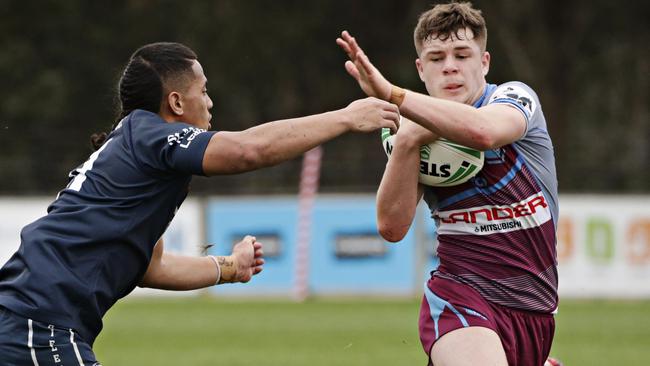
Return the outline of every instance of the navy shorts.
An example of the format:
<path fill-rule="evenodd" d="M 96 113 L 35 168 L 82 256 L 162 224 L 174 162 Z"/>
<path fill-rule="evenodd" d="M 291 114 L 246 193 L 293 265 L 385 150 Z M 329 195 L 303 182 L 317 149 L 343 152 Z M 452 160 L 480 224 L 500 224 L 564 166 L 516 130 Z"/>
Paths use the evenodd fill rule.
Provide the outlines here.
<path fill-rule="evenodd" d="M 433 344 L 446 333 L 463 327 L 476 326 L 492 329 L 499 335 L 510 366 L 520 366 L 543 365 L 550 351 L 554 334 L 555 326 L 554 316 L 550 314 L 518 310 L 512 309 L 488 302 L 475 290 L 469 286 L 451 280 L 438 277 L 432 277 L 425 287 L 425 294 L 422 301 L 419 324 L 420 338 L 425 351 L 429 355 Z"/>
<path fill-rule="evenodd" d="M 0 307 L 0 365 L 7 366 L 24 366 L 28 365 L 49 366 L 102 366 L 97 361 L 90 346 L 79 337 L 73 330 L 59 327 L 20 316 L 1 306 Z"/>

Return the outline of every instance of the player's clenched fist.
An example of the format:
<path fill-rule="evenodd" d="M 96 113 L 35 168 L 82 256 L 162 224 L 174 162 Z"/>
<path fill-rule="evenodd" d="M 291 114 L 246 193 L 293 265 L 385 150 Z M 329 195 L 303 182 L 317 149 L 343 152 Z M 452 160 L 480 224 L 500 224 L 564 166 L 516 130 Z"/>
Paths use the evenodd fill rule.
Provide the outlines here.
<path fill-rule="evenodd" d="M 236 244 L 233 248 L 232 255 L 223 257 L 217 257 L 219 262 L 221 273 L 220 283 L 237 282 L 245 283 L 251 280 L 252 276 L 261 272 L 264 263 L 263 254 L 262 243 L 258 242 L 254 236 L 245 236 L 243 240 Z"/>

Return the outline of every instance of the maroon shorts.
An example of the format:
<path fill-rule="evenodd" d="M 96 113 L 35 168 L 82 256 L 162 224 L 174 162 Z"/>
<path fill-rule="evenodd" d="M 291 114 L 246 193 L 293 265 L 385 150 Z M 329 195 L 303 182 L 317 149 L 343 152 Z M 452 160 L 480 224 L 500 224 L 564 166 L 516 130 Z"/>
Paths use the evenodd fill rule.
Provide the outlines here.
<path fill-rule="evenodd" d="M 458 328 L 473 326 L 479 326 L 491 329 L 499 335 L 504 348 L 509 366 L 542 366 L 549 354 L 554 334 L 555 326 L 554 316 L 549 314 L 516 310 L 488 302 L 475 290 L 469 286 L 450 280 L 437 277 L 432 277 L 426 285 L 420 312 L 419 326 L 420 338 L 425 351 L 429 356 L 431 348 L 436 341 L 445 334 Z"/>

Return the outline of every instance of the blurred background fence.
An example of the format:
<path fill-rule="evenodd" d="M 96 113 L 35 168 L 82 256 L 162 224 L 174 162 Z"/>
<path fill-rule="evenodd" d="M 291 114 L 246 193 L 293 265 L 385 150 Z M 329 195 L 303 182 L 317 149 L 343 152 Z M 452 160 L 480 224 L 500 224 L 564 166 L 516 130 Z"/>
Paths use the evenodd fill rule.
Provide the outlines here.
<path fill-rule="evenodd" d="M 265 246 L 266 265 L 264 271 L 248 284 L 214 287 L 200 292 L 214 293 L 220 296 L 283 297 L 311 295 L 320 296 L 371 296 L 408 297 L 419 296 L 428 273 L 439 264 L 435 252 L 435 226 L 425 205 L 420 206 L 410 231 L 400 243 L 386 243 L 376 232 L 374 196 L 369 194 L 323 195 L 315 200 L 311 214 L 311 231 L 305 235 L 299 235 L 298 199 L 294 196 L 251 196 L 235 198 L 216 196 L 205 199 L 188 199 L 165 234 L 165 248 L 170 251 L 190 255 L 199 255 L 203 243 L 214 244 L 210 254 L 228 255 L 232 245 L 247 235 L 255 235 Z M 650 299 L 650 196 L 639 196 L 563 195 L 558 230 L 559 291 L 562 298 Z M 25 224 L 44 214 L 49 198 L 29 199 L 22 198 L 0 199 L 0 264 L 7 260 L 19 243 L 18 233 Z M 137 289 L 136 295 L 178 295 L 174 292 Z M 301 254 L 297 247 L 300 239 L 308 241 L 307 252 Z M 306 288 L 308 293 L 300 295 L 301 288 Z M 304 271 L 305 277 L 299 275 L 299 269 Z"/>
<path fill-rule="evenodd" d="M 412 31 L 419 15 L 433 3 L 427 0 L 379 1 L 375 0 L 323 1 L 248 1 L 226 0 L 204 1 L 140 0 L 90 1 L 78 0 L 3 0 L 0 4 L 0 119 L 0 195 L 54 194 L 66 184 L 67 172 L 85 160 L 90 151 L 88 135 L 109 128 L 115 116 L 114 91 L 121 70 L 135 48 L 153 41 L 180 41 L 196 49 L 209 79 L 209 91 L 214 101 L 213 129 L 238 131 L 265 121 L 336 109 L 363 95 L 342 67 L 346 57 L 333 42 L 344 28 L 353 33 L 382 72 L 394 83 L 419 91 L 425 91 L 415 69 Z M 476 0 L 474 5 L 483 10 L 488 26 L 488 49 L 493 56 L 488 81 L 497 83 L 518 79 L 532 86 L 539 94 L 555 145 L 560 185 L 562 193 L 650 193 L 650 115 L 649 111 L 650 69 L 650 3 L 641 0 L 546 2 L 531 0 Z M 324 145 L 321 191 L 331 193 L 374 193 L 386 161 L 377 134 L 345 136 Z M 236 176 L 194 180 L 194 195 L 296 193 L 300 164 L 298 160 L 256 172 Z"/>

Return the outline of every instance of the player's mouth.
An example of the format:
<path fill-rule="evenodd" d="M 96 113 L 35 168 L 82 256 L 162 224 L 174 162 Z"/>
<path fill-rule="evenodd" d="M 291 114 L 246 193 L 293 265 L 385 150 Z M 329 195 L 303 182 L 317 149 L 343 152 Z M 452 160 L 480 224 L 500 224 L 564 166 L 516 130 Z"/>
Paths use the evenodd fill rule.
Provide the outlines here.
<path fill-rule="evenodd" d="M 459 90 L 459 89 L 463 87 L 463 85 L 458 83 L 449 83 L 451 84 L 447 84 L 442 88 L 446 91 L 454 92 Z"/>

